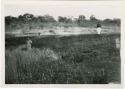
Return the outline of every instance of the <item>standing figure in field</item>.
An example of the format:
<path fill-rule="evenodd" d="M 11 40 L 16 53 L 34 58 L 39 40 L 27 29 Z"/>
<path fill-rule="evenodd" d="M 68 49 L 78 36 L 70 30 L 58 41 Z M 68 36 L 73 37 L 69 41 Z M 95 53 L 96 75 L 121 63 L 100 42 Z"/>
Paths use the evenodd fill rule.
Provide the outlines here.
<path fill-rule="evenodd" d="M 26 45 L 27 50 L 31 50 L 31 48 L 32 40 L 29 38 L 27 38 Z"/>
<path fill-rule="evenodd" d="M 98 34 L 101 34 L 101 29 L 102 31 L 101 25 L 98 21 L 97 25 L 97 29 L 96 29 Z"/>

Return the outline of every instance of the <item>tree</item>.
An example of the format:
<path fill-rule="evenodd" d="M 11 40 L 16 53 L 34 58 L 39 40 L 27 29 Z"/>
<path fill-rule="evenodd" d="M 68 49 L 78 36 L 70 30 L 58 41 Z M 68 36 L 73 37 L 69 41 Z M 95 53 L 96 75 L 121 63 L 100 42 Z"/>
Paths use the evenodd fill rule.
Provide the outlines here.
<path fill-rule="evenodd" d="M 58 18 L 58 22 L 69 23 L 73 22 L 72 21 L 72 18 L 70 17 L 65 17 L 59 16 Z"/>
<path fill-rule="evenodd" d="M 90 18 L 91 21 L 96 21 L 97 20 L 95 16 L 93 15 L 91 15 Z"/>
<path fill-rule="evenodd" d="M 114 17 L 113 22 L 119 26 L 121 24 L 121 20 L 119 18 L 115 18 Z"/>
<path fill-rule="evenodd" d="M 80 26 L 83 24 L 85 23 L 83 23 L 85 20 L 85 16 L 83 15 L 79 15 L 79 19 L 78 17 L 77 22 Z"/>
<path fill-rule="evenodd" d="M 45 22 L 44 16 L 38 16 L 37 21 L 41 22 Z"/>
<path fill-rule="evenodd" d="M 26 13 L 26 14 L 23 15 L 23 16 L 27 21 L 32 20 L 32 19 L 34 16 L 34 15 Z"/>
<path fill-rule="evenodd" d="M 46 22 L 55 22 L 56 21 L 52 16 L 48 15 L 44 15 L 43 17 L 43 21 Z"/>
<path fill-rule="evenodd" d="M 14 18 L 10 16 L 6 16 L 5 19 L 5 23 L 6 25 L 10 25 L 10 23 L 11 23 L 13 19 L 11 18 Z"/>
<path fill-rule="evenodd" d="M 5 22 L 6 24 L 10 24 L 14 22 L 17 22 L 18 19 L 15 17 L 10 16 L 6 16 L 5 18 Z"/>
<path fill-rule="evenodd" d="M 80 22 L 85 20 L 85 16 L 84 15 L 80 15 L 78 19 L 79 22 L 80 20 Z"/>
<path fill-rule="evenodd" d="M 21 15 L 19 15 L 18 18 L 19 21 L 24 23 L 28 23 L 32 21 L 34 17 L 34 15 L 26 13 L 27 14 Z"/>
<path fill-rule="evenodd" d="M 108 25 L 113 23 L 113 20 L 111 19 L 107 19 L 109 18 L 103 20 L 104 25 L 105 24 L 109 24 Z"/>
<path fill-rule="evenodd" d="M 65 17 L 59 16 L 58 18 L 58 22 L 64 22 L 62 23 L 66 22 L 67 18 Z"/>

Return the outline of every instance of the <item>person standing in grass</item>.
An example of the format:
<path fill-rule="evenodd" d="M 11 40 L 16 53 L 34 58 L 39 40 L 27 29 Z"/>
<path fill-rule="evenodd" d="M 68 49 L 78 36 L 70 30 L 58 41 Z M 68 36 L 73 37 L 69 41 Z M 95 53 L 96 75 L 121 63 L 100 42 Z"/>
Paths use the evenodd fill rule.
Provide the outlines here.
<path fill-rule="evenodd" d="M 100 27 L 102 27 L 100 23 L 98 21 L 97 25 L 97 29 L 96 29 L 98 34 L 102 34 L 101 33 L 102 28 Z"/>
<path fill-rule="evenodd" d="M 32 40 L 29 38 L 27 38 L 26 44 L 27 50 L 31 50 L 31 48 Z"/>

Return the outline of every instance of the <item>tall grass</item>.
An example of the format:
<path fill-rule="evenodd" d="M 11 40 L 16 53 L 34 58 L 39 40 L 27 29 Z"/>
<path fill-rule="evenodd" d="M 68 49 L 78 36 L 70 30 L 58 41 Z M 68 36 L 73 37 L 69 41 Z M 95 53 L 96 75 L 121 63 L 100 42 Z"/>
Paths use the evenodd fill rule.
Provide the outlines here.
<path fill-rule="evenodd" d="M 14 40 L 19 38 L 10 38 L 9 40 L 13 41 L 7 44 L 5 53 L 6 63 L 5 65 L 6 69 L 6 83 L 9 84 L 51 84 L 49 83 L 56 84 L 106 84 L 110 82 L 116 82 L 120 83 L 120 57 L 119 50 L 115 48 L 115 46 L 114 42 L 116 37 L 119 37 L 119 35 L 100 35 L 102 36 L 94 35 L 83 35 L 79 36 L 60 37 L 50 36 L 52 37 L 39 38 L 31 38 L 33 42 L 32 46 L 33 46 L 31 50 L 26 50 L 24 46 L 17 44 L 19 46 L 13 47 L 13 42 L 18 44 L 18 41 L 23 42 L 21 43 L 22 45 L 24 41 L 19 40 Z M 22 38 L 22 40 L 26 39 Z M 7 39 L 6 42 L 8 41 Z"/>

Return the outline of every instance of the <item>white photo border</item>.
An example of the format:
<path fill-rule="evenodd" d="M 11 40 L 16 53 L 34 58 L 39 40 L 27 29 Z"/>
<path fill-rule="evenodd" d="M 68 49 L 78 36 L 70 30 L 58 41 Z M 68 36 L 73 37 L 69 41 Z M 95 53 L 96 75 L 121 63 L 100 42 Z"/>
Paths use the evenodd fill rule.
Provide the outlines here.
<path fill-rule="evenodd" d="M 124 71 L 125 64 L 124 66 L 125 60 L 125 54 L 124 56 L 125 50 L 125 44 L 124 46 L 125 40 L 125 11 L 124 13 L 125 5 L 125 1 L 50 1 L 30 0 L 4 0 L 2 1 L 1 18 L 1 23 L 2 21 L 1 27 L 1 31 L 0 36 L 1 40 L 0 45 L 1 43 L 0 47 L 1 49 L 0 56 L 0 68 L 1 66 L 0 75 L 0 82 L 2 87 L 6 87 L 8 88 L 13 87 L 20 88 L 18 87 L 33 88 L 37 87 L 42 88 L 91 88 L 108 89 L 121 89 L 123 88 L 125 83 L 124 80 L 125 69 Z M 62 4 L 69 5 L 69 4 L 72 5 L 77 5 L 75 4 L 82 5 L 86 5 L 84 4 L 93 5 L 101 5 L 99 4 L 106 5 L 115 5 L 120 7 L 121 12 L 120 15 L 121 13 L 120 19 L 121 17 L 121 84 L 5 84 L 5 31 L 4 10 L 5 7 L 3 6 L 6 4 L 29 4 L 30 3 L 32 4 L 36 3 L 40 3 L 48 5 L 56 5 L 60 3 Z"/>

